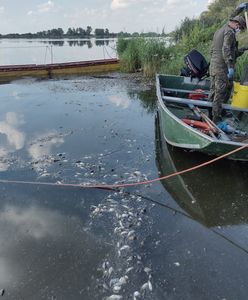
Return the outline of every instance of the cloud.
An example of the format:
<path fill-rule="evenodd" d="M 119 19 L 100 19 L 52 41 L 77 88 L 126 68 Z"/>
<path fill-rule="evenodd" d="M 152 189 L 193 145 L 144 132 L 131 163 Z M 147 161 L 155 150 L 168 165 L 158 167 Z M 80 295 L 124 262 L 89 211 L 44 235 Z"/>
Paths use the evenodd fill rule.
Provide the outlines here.
<path fill-rule="evenodd" d="M 34 141 L 28 150 L 29 155 L 31 156 L 33 160 L 38 160 L 42 159 L 42 158 L 50 155 L 54 146 L 58 146 L 64 143 L 64 139 L 58 136 L 60 135 L 51 131 L 50 133 L 42 135 L 39 136 L 36 141 Z M 42 143 L 42 147 L 40 146 Z"/>
<path fill-rule="evenodd" d="M 4 12 L 5 10 L 6 9 L 2 6 L 0 6 L 0 14 Z"/>
<path fill-rule="evenodd" d="M 53 1 L 50 0 L 45 3 L 44 3 L 37 5 L 37 6 L 36 10 L 29 10 L 27 13 L 28 16 L 36 15 L 46 13 L 52 11 L 55 7 L 55 5 Z"/>
<path fill-rule="evenodd" d="M 128 6 L 129 6 L 130 3 L 129 2 L 131 1 L 127 0 L 112 0 L 111 7 L 111 9 L 116 10 L 114 9 L 124 8 Z"/>
<path fill-rule="evenodd" d="M 150 0 L 112 0 L 111 5 L 111 9 L 114 10 L 123 8 L 127 7 L 131 5 L 136 5 L 140 6 L 143 3 L 150 3 Z"/>
<path fill-rule="evenodd" d="M 0 212 L 0 225 L 6 224 L 2 228 L 4 227 L 11 231 L 16 232 L 19 234 L 34 237 L 32 238 L 39 239 L 44 238 L 48 236 L 57 236 L 60 232 L 61 224 L 63 224 L 63 217 L 56 212 L 48 210 L 44 208 L 38 207 L 29 207 L 24 209 L 13 206 L 7 206 Z"/>
<path fill-rule="evenodd" d="M 116 104 L 114 105 L 119 106 L 125 108 L 125 109 L 129 107 L 130 106 L 130 102 L 131 102 L 129 98 L 124 98 L 119 96 L 113 95 L 109 97 L 110 102 Z"/>
<path fill-rule="evenodd" d="M 1 134 L 6 135 L 9 145 L 10 146 L 14 147 L 14 150 L 19 150 L 23 148 L 25 140 L 25 135 L 20 131 L 16 128 L 20 125 L 24 123 L 21 116 L 18 117 L 15 112 L 8 112 L 6 115 L 6 120 L 1 122 L 0 123 L 0 132 Z"/>
<path fill-rule="evenodd" d="M 183 2 L 183 4 L 181 0 L 168 0 L 167 3 L 170 6 L 175 7 L 180 6 L 177 8 L 181 8 L 183 6 L 190 6 L 194 5 L 193 6 L 197 5 L 197 1 L 193 0 L 189 0 Z"/>
<path fill-rule="evenodd" d="M 39 13 L 43 13 L 51 11 L 54 7 L 54 2 L 49 0 L 48 2 L 41 4 L 36 7 L 38 7 L 38 11 Z"/>
<path fill-rule="evenodd" d="M 49 241 L 51 244 L 55 239 L 60 239 L 62 235 L 61 232 L 63 232 L 63 238 L 70 239 L 70 231 L 72 230 L 72 226 L 78 223 L 77 218 L 72 218 L 72 223 L 67 230 L 66 225 L 66 218 L 59 212 L 50 210 L 39 206 L 21 207 L 10 205 L 6 205 L 5 207 L 1 207 L 0 216 L 0 224 L 1 228 L 0 237 L 0 279 L 1 285 L 10 290 L 13 286 L 13 282 L 18 282 L 18 278 L 23 278 L 26 273 L 22 263 L 17 259 L 20 254 L 20 242 L 26 251 L 30 251 L 30 257 L 32 254 L 32 249 L 30 245 L 37 246 L 37 242 L 42 248 L 42 240 Z M 49 256 L 51 253 L 49 250 Z"/>

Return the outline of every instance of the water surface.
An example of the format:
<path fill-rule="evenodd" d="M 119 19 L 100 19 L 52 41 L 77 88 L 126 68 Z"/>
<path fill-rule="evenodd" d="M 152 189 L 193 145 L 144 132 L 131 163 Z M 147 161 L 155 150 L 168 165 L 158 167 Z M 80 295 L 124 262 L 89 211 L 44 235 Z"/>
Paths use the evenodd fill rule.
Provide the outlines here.
<path fill-rule="evenodd" d="M 46 39 L 0 39 L 0 65 L 32 64 L 57 63 L 65 62 L 82 61 L 116 58 L 116 39 L 58 39 L 54 40 Z"/>
<path fill-rule="evenodd" d="M 130 76 L 114 73 L 105 75 L 46 80 L 24 79 L 0 86 L 0 177 L 5 180 L 36 181 L 58 183 L 58 186 L 48 186 L 4 183 L 0 185 L 0 225 L 0 287 L 4 292 L 3 299 L 112 299 L 111 295 L 118 295 L 125 299 L 247 299 L 247 276 L 247 165 L 225 160 L 203 170 L 166 182 L 134 187 L 118 191 L 72 188 L 64 187 L 63 183 L 89 184 L 100 183 L 117 183 L 141 181 L 154 178 L 206 161 L 209 157 L 168 148 L 161 138 L 156 117 L 156 99 L 154 87 L 144 82 L 136 75 Z"/>

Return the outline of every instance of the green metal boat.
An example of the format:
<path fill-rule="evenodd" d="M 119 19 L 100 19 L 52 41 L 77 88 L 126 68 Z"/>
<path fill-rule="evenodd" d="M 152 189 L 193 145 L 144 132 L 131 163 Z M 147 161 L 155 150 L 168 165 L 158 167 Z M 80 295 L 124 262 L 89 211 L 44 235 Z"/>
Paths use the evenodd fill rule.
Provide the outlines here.
<path fill-rule="evenodd" d="M 207 101 L 207 96 L 209 92 L 210 81 L 206 79 L 200 81 L 194 78 L 179 76 L 156 74 L 156 87 L 158 102 L 158 112 L 160 128 L 163 137 L 167 143 L 173 146 L 188 149 L 194 151 L 199 151 L 210 155 L 219 156 L 230 152 L 247 144 L 247 148 L 241 150 L 228 156 L 229 159 L 247 161 L 248 159 L 248 136 L 246 133 L 248 130 L 248 109 L 239 108 L 228 104 L 223 104 L 224 109 L 231 112 L 232 116 L 229 120 L 235 129 L 232 133 L 227 134 L 217 127 L 209 118 L 209 109 L 213 104 Z M 206 126 L 210 126 L 208 131 L 193 125 L 192 124 L 197 122 Z M 191 100 L 196 98 L 195 95 L 199 96 L 197 100 Z M 199 119 L 195 122 L 196 118 Z"/>

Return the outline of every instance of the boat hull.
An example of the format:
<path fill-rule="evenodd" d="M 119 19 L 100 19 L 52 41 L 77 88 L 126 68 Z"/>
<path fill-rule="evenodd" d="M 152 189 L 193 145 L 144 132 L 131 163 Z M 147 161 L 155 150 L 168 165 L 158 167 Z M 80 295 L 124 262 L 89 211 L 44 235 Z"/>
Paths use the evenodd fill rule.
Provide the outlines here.
<path fill-rule="evenodd" d="M 119 70 L 119 60 L 115 59 L 108 59 L 104 60 L 84 61 L 79 62 L 61 63 L 54 64 L 30 65 L 22 65 L 0 66 L 0 80 L 7 80 L 25 77 L 50 77 L 64 75 L 77 75 L 84 74 L 99 73 L 115 71 Z"/>
<path fill-rule="evenodd" d="M 166 106 L 163 100 L 164 97 L 161 94 L 161 89 L 159 77 L 164 75 L 157 75 L 157 87 L 158 107 L 159 125 L 162 136 L 162 138 L 166 140 L 167 143 L 173 146 L 182 148 L 190 150 L 198 151 L 209 155 L 220 156 L 227 153 L 239 148 L 245 144 L 243 143 L 230 141 L 218 140 L 213 138 L 186 124 L 179 118 L 172 113 Z M 248 161 L 248 144 L 246 149 L 237 152 L 227 157 L 227 158 L 231 159 L 236 160 Z M 193 88 L 190 85 L 189 89 Z"/>

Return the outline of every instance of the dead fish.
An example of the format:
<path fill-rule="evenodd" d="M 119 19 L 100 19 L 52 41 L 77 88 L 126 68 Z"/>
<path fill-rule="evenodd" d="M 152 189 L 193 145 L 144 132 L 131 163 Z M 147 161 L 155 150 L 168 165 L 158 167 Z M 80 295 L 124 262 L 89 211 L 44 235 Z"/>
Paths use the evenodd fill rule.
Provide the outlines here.
<path fill-rule="evenodd" d="M 119 278 L 114 278 L 112 279 L 111 279 L 109 284 L 110 286 L 111 287 L 115 285 L 115 284 L 119 282 Z"/>
<path fill-rule="evenodd" d="M 108 201 L 107 202 L 114 204 L 118 204 L 118 202 L 110 198 L 106 200 Z"/>
<path fill-rule="evenodd" d="M 147 267 L 145 267 L 144 270 L 144 272 L 148 274 L 149 273 L 151 272 L 151 269 Z"/>
<path fill-rule="evenodd" d="M 136 233 L 134 232 L 136 231 L 133 230 L 129 231 L 128 236 L 129 237 L 134 234 Z"/>
<path fill-rule="evenodd" d="M 141 294 L 137 291 L 135 291 L 133 295 L 133 300 L 138 300 L 136 299 L 141 297 Z"/>
<path fill-rule="evenodd" d="M 132 241 L 137 239 L 138 238 L 134 235 L 133 235 L 129 237 L 128 236 L 128 240 Z"/>
<path fill-rule="evenodd" d="M 102 269 L 105 270 L 109 267 L 109 262 L 105 261 L 104 261 L 102 265 Z"/>
<path fill-rule="evenodd" d="M 141 176 L 141 172 L 140 171 L 136 171 L 132 173 L 136 176 L 136 177 Z"/>
<path fill-rule="evenodd" d="M 142 285 L 140 290 L 143 291 L 148 290 L 149 289 L 148 284 L 147 282 Z"/>
<path fill-rule="evenodd" d="M 110 267 L 108 271 L 108 275 L 110 276 L 114 270 L 113 267 Z"/>
<path fill-rule="evenodd" d="M 152 284 L 150 280 L 148 280 L 148 287 L 151 292 L 153 289 Z"/>
<path fill-rule="evenodd" d="M 131 267 L 126 270 L 126 274 L 133 270 L 134 268 L 135 267 Z"/>
<path fill-rule="evenodd" d="M 130 208 L 128 206 L 124 205 L 122 205 L 122 207 L 127 209 L 128 211 Z"/>
<path fill-rule="evenodd" d="M 114 294 L 115 293 L 119 293 L 122 288 L 120 284 L 119 286 L 118 284 L 114 286 L 113 289 Z"/>
<path fill-rule="evenodd" d="M 94 215 L 99 213 L 101 211 L 99 207 L 96 207 L 94 211 L 91 213 L 94 214 Z"/>
<path fill-rule="evenodd" d="M 107 296 L 106 300 L 121 300 L 123 297 L 120 295 L 112 295 L 108 297 Z"/>
<path fill-rule="evenodd" d="M 125 245 L 121 247 L 120 250 L 121 251 L 129 250 L 130 248 L 130 246 L 126 245 Z"/>
<path fill-rule="evenodd" d="M 122 237 L 124 235 L 128 235 L 128 231 L 122 231 L 121 233 Z"/>
<path fill-rule="evenodd" d="M 118 285 L 123 285 L 127 283 L 128 277 L 129 276 L 124 275 L 126 276 L 121 277 L 118 282 Z"/>
<path fill-rule="evenodd" d="M 122 231 L 120 230 L 123 228 L 119 227 L 115 227 L 117 228 L 114 228 L 114 233 L 118 233 Z"/>
<path fill-rule="evenodd" d="M 128 216 L 128 214 L 122 214 L 121 217 L 123 218 L 127 218 Z"/>
<path fill-rule="evenodd" d="M 151 283 L 149 279 L 148 282 L 144 283 L 141 288 L 141 291 L 143 291 L 147 290 L 152 291 L 153 288 Z"/>

